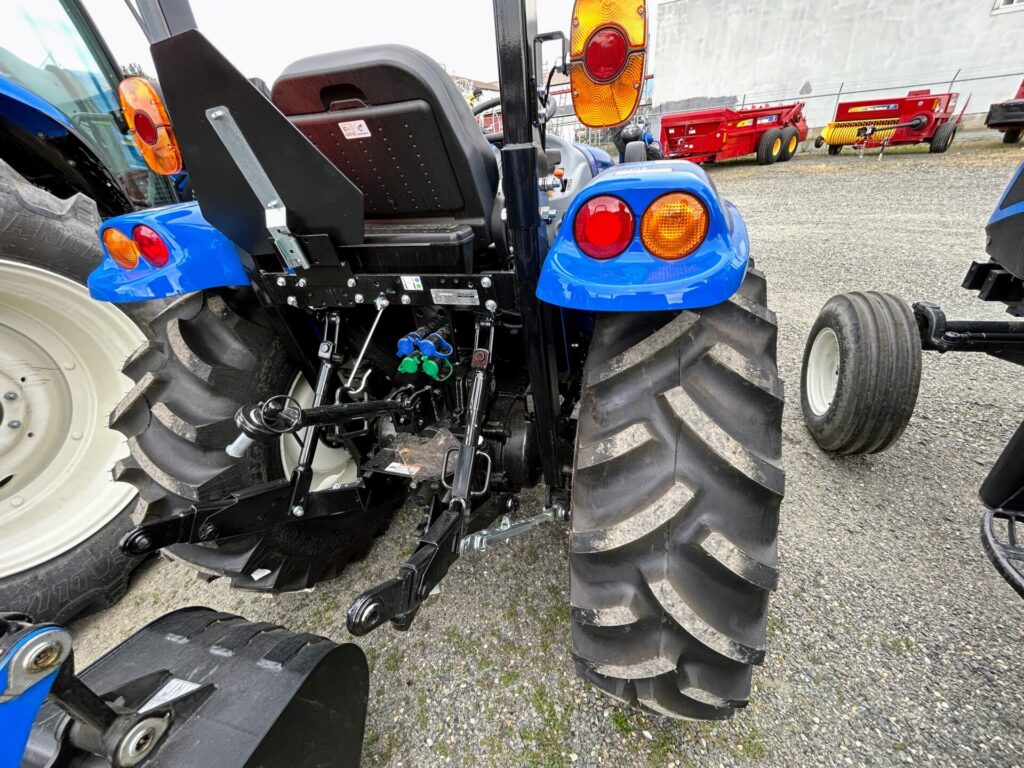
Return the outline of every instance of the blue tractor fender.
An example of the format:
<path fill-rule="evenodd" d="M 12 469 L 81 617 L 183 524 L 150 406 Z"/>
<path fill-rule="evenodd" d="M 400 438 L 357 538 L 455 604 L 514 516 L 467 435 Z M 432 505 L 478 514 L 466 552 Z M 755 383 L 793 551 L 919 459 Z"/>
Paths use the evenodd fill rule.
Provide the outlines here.
<path fill-rule="evenodd" d="M 106 220 L 98 231 L 104 258 L 87 280 L 91 296 L 97 300 L 115 303 L 144 301 L 169 297 L 212 288 L 250 285 L 250 281 L 235 245 L 204 219 L 197 202 L 189 202 L 125 214 Z M 155 231 L 168 247 L 169 259 L 165 265 L 158 267 L 148 263 L 143 255 L 134 269 L 126 270 L 113 260 L 103 242 L 104 233 L 112 227 L 132 239 L 134 228 L 142 224 Z"/>
<path fill-rule="evenodd" d="M 557 236 L 544 262 L 536 292 L 538 298 L 553 305 L 589 311 L 652 311 L 707 307 L 726 301 L 737 291 L 744 278 L 749 258 L 749 241 L 745 223 L 735 206 L 720 197 L 711 180 L 699 166 L 685 161 L 659 161 L 621 165 L 603 172 L 581 190 L 566 213 Z M 686 192 L 698 198 L 706 208 L 709 218 L 708 232 L 704 240 L 692 254 L 674 261 L 657 258 L 644 247 L 640 235 L 640 223 L 645 211 L 657 198 L 672 192 Z M 599 195 L 612 195 L 626 202 L 632 210 L 636 224 L 632 240 L 623 253 L 611 259 L 599 260 L 588 257 L 575 242 L 574 223 L 577 212 L 590 199 Z"/>

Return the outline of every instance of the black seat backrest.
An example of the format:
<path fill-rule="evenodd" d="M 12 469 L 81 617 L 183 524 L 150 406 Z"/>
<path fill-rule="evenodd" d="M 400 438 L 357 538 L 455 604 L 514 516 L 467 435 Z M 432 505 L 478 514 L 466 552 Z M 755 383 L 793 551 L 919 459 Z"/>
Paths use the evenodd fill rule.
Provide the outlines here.
<path fill-rule="evenodd" d="M 325 54 L 302 59 L 289 66 L 272 86 L 272 102 L 363 192 L 365 219 L 389 221 L 432 221 L 470 225 L 474 234 L 474 250 L 479 251 L 491 244 L 490 218 L 499 181 L 495 155 L 471 114 L 468 104 L 444 70 L 428 56 L 406 46 L 382 45 Z"/>

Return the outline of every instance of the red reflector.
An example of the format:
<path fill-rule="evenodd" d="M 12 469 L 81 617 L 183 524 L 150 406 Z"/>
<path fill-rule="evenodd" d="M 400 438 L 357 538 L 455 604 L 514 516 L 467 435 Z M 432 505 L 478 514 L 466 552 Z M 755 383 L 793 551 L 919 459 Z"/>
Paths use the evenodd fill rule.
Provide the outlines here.
<path fill-rule="evenodd" d="M 609 195 L 593 197 L 581 206 L 574 219 L 574 236 L 581 250 L 587 255 L 596 259 L 608 259 L 616 257 L 624 251 L 633 238 L 635 229 L 634 215 L 628 205 L 620 199 Z"/>
<path fill-rule="evenodd" d="M 133 231 L 133 238 L 139 249 L 141 255 L 147 263 L 155 267 L 164 267 L 168 262 L 170 257 L 168 248 L 162 237 L 148 226 L 144 225 L 137 225 Z"/>
<path fill-rule="evenodd" d="M 136 134 L 140 140 L 151 146 L 156 145 L 159 137 L 157 127 L 150 116 L 144 112 L 139 111 L 134 114 L 134 129 Z"/>
<path fill-rule="evenodd" d="M 621 31 L 613 27 L 603 27 L 595 32 L 585 46 L 584 55 L 584 66 L 593 79 L 600 81 L 610 80 L 618 76 L 625 66 L 627 58 L 627 42 Z"/>

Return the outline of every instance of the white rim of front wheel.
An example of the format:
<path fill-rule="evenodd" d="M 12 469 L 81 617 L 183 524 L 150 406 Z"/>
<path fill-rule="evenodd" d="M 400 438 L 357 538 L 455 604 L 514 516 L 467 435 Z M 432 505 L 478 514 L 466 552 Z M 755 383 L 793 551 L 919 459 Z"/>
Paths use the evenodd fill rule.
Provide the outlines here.
<path fill-rule="evenodd" d="M 91 299 L 85 286 L 48 270 L 0 258 L 0 577 L 10 576 L 45 563 L 77 546 L 109 523 L 137 494 L 130 484 L 113 482 L 110 469 L 126 452 L 121 436 L 107 427 L 108 415 L 133 385 L 120 371 L 125 361 L 145 339 L 138 327 L 117 308 Z"/>
<path fill-rule="evenodd" d="M 838 338 L 832 328 L 826 327 L 821 329 L 813 341 L 807 364 L 805 375 L 805 387 L 808 403 L 815 416 L 823 416 L 831 407 L 837 391 L 841 366 L 840 349 Z"/>
<path fill-rule="evenodd" d="M 317 446 L 312 465 L 312 473 L 311 490 L 321 490 L 337 485 L 353 483 L 358 479 L 358 467 L 349 451 L 344 448 L 329 448 L 322 443 Z M 292 433 L 281 436 L 279 444 L 281 463 L 286 472 L 290 472 L 297 465 L 301 450 L 300 443 Z M 287 394 L 296 400 L 302 408 L 312 407 L 315 393 L 301 372 L 293 382 Z M 305 442 L 307 429 L 298 433 L 298 437 Z"/>

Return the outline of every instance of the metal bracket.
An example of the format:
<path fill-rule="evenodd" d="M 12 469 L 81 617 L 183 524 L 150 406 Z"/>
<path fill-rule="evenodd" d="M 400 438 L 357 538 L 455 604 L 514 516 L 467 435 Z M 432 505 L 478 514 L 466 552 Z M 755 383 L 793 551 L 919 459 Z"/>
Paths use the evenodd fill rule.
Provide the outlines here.
<path fill-rule="evenodd" d="M 530 530 L 542 524 L 550 522 L 561 522 L 568 519 L 568 512 L 562 504 L 556 503 L 537 514 L 521 520 L 513 521 L 506 515 L 502 517 L 497 527 L 481 530 L 463 537 L 460 542 L 459 549 L 460 555 L 469 552 L 483 552 L 490 543 L 507 540 L 525 534 Z"/>
<path fill-rule="evenodd" d="M 287 225 L 287 210 L 284 206 L 277 191 L 227 107 L 216 106 L 207 109 L 205 113 L 208 121 L 264 209 L 265 225 L 276 248 L 289 269 L 308 269 L 310 264 L 298 240 Z"/>

